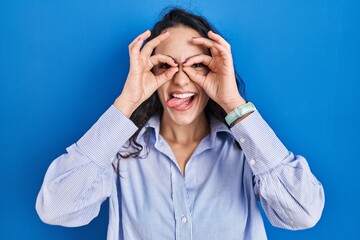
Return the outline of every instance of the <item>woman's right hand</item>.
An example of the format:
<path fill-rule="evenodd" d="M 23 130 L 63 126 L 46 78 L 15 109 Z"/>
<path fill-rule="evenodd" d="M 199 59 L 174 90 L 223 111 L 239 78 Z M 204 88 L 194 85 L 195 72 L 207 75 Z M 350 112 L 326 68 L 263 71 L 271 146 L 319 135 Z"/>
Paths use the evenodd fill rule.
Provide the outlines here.
<path fill-rule="evenodd" d="M 133 112 L 163 84 L 171 79 L 178 70 L 177 64 L 171 57 L 160 54 L 151 55 L 156 47 L 169 36 L 169 32 L 165 32 L 148 42 L 142 47 L 144 41 L 151 36 L 151 32 L 147 30 L 136 38 L 129 46 L 130 64 L 130 69 L 124 86 L 122 92 L 119 97 L 115 100 L 114 104 L 125 116 L 130 117 Z M 151 68 L 161 63 L 168 64 L 170 67 L 164 72 L 158 75 L 154 75 Z"/>

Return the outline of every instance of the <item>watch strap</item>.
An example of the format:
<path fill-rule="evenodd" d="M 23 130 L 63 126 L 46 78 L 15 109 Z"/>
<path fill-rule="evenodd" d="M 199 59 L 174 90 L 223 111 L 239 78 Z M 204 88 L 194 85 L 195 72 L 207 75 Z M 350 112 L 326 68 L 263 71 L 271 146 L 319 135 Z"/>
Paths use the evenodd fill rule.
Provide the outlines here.
<path fill-rule="evenodd" d="M 235 121 L 247 114 L 255 111 L 256 109 L 254 105 L 250 102 L 236 108 L 228 114 L 225 118 L 227 124 L 231 127 L 232 127 Z"/>

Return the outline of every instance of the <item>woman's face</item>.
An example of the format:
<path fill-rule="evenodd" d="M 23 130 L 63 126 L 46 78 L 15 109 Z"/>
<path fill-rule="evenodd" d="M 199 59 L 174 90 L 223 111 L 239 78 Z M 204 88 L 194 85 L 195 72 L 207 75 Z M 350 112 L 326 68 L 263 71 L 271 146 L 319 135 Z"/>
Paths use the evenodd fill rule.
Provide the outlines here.
<path fill-rule="evenodd" d="M 209 54 L 209 51 L 205 47 L 192 44 L 190 40 L 194 37 L 202 37 L 198 32 L 191 28 L 180 26 L 166 29 L 170 34 L 169 37 L 158 46 L 155 50 L 155 54 L 161 54 L 169 56 L 175 60 L 178 64 L 179 70 L 173 77 L 172 79 L 158 88 L 157 92 L 164 109 L 163 116 L 163 120 L 169 123 L 170 122 L 180 125 L 187 125 L 192 123 L 202 115 L 209 98 L 202 88 L 192 81 L 183 70 L 182 64 L 188 59 L 199 54 Z M 207 67 L 201 64 L 195 64 L 192 66 L 199 74 L 206 75 L 209 71 Z M 166 64 L 160 64 L 154 67 L 154 74 L 157 75 L 165 71 L 169 66 Z"/>

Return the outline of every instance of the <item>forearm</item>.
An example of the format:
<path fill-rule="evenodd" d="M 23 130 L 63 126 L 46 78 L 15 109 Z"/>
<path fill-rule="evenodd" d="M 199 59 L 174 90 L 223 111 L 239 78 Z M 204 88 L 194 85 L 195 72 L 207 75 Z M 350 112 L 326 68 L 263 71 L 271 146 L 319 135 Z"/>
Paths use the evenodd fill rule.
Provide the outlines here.
<path fill-rule="evenodd" d="M 294 156 L 291 152 L 288 157 L 282 161 L 279 165 L 268 171 L 255 176 L 255 193 L 259 198 L 269 220 L 275 226 L 293 230 L 304 229 L 312 227 L 317 223 L 321 216 L 324 205 L 324 191 L 321 184 L 311 172 L 306 160 L 301 156 Z"/>
<path fill-rule="evenodd" d="M 80 152 L 75 143 L 67 149 L 68 153 L 61 156 L 53 161 L 46 173 L 42 186 L 37 198 L 36 205 L 36 209 L 41 219 L 45 222 L 49 224 L 67 226 L 80 226 L 86 224 L 98 215 L 101 203 L 108 197 L 111 191 L 111 184 L 110 180 L 113 173 L 111 168 L 102 168 L 94 162 L 90 160 Z"/>
<path fill-rule="evenodd" d="M 114 173 L 112 166 L 112 161 L 122 146 L 133 134 L 137 129 L 132 122 L 123 115 L 112 105 L 78 142 L 67 148 L 67 153 L 57 158 L 50 166 L 45 176 L 44 181 L 37 199 L 36 208 L 43 221 L 52 224 L 57 224 L 67 226 L 76 226 L 86 224 L 94 217 L 98 214 L 101 203 L 110 195 L 112 186 L 112 177 Z"/>
<path fill-rule="evenodd" d="M 279 227 L 291 229 L 300 229 L 310 227 L 315 224 L 320 217 L 324 203 L 324 195 L 323 188 L 311 172 L 305 159 L 300 156 L 296 157 L 285 147 L 272 130 L 262 118 L 259 113 L 255 111 L 242 121 L 233 127 L 232 131 L 242 148 L 254 176 L 255 193 L 257 194 L 269 219 L 272 224 Z"/>

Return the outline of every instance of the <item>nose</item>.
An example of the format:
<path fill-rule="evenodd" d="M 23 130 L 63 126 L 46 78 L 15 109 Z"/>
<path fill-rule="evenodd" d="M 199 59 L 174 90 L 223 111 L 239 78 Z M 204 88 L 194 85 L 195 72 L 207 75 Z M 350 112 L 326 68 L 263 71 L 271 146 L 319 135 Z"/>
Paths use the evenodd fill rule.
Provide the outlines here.
<path fill-rule="evenodd" d="M 173 83 L 180 86 L 184 86 L 188 84 L 190 81 L 189 77 L 187 75 L 183 70 L 182 67 L 179 67 L 179 71 L 174 75 L 173 79 Z"/>

